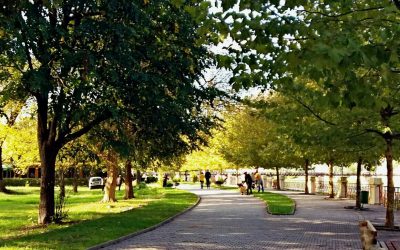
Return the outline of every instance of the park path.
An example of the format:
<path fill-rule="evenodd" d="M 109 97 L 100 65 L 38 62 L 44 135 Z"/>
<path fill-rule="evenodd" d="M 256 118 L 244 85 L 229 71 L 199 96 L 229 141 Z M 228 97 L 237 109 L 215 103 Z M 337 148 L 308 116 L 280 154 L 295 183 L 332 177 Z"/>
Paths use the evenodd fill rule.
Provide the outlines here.
<path fill-rule="evenodd" d="M 285 193 L 296 200 L 297 208 L 295 215 L 285 216 L 276 216 L 267 214 L 264 203 L 258 199 L 251 196 L 242 196 L 235 190 L 206 190 L 192 189 L 185 187 L 190 191 L 200 196 L 202 200 L 198 206 L 169 223 L 149 232 L 133 237 L 105 249 L 361 249 L 358 226 L 358 220 L 366 218 L 380 223 L 384 217 L 383 209 L 375 205 L 368 211 L 359 212 L 352 210 L 344 209 L 344 206 L 353 205 L 354 201 L 344 200 L 325 200 L 323 196 L 304 195 L 291 192 Z M 384 234 L 385 238 L 400 237 L 397 231 L 395 234 Z M 396 213 L 397 219 L 399 218 L 399 212 Z"/>

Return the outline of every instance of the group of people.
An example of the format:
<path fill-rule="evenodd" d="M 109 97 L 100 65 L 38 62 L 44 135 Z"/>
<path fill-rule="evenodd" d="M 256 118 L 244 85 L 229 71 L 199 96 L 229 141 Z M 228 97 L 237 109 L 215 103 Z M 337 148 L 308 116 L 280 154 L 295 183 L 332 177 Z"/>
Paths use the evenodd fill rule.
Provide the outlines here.
<path fill-rule="evenodd" d="M 241 191 L 243 195 L 245 189 L 247 195 L 251 194 L 256 185 L 259 193 L 260 191 L 264 192 L 263 180 L 262 179 L 261 175 L 256 168 L 254 175 L 253 173 L 253 176 L 247 172 L 244 172 L 244 182 L 239 185 Z M 242 185 L 245 184 L 246 184 L 246 186 Z"/>
<path fill-rule="evenodd" d="M 200 186 L 202 190 L 204 186 L 204 181 L 206 181 L 206 185 L 207 189 L 210 189 L 211 179 L 211 174 L 208 169 L 204 175 L 203 171 L 201 171 L 199 176 Z"/>

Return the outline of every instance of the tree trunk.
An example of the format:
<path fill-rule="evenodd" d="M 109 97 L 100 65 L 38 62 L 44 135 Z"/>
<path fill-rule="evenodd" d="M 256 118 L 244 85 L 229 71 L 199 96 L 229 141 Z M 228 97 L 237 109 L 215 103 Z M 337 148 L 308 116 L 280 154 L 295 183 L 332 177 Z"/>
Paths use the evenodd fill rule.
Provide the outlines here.
<path fill-rule="evenodd" d="M 309 178 L 308 172 L 309 164 L 309 160 L 307 159 L 305 159 L 305 194 L 309 194 L 308 181 L 308 176 Z"/>
<path fill-rule="evenodd" d="M 392 138 L 386 138 L 386 142 L 387 148 L 385 152 L 385 155 L 387 163 L 387 184 L 388 182 L 387 191 L 387 202 L 386 217 L 385 226 L 391 228 L 395 227 L 394 226 L 394 197 L 395 191 L 393 179 L 393 155 L 392 142 Z"/>
<path fill-rule="evenodd" d="M 41 178 L 40 197 L 38 224 L 47 224 L 51 222 L 54 215 L 55 203 L 54 198 L 55 176 L 55 166 L 57 151 L 53 145 L 41 145 L 40 150 L 41 165 L 42 173 Z"/>
<path fill-rule="evenodd" d="M 357 162 L 357 173 L 356 190 L 356 208 L 361 209 L 361 183 L 360 179 L 362 163 L 362 159 L 360 156 Z"/>
<path fill-rule="evenodd" d="M 4 180 L 3 177 L 3 172 L 2 163 L 3 165 L 2 158 L 2 146 L 0 146 L 0 192 L 6 192 L 7 190 L 5 186 Z"/>
<path fill-rule="evenodd" d="M 333 160 L 329 160 L 328 164 L 329 170 L 329 198 L 334 198 L 334 191 L 333 174 Z"/>
<path fill-rule="evenodd" d="M 137 169 L 136 174 L 136 183 L 138 186 L 141 182 L 141 173 L 139 169 Z"/>
<path fill-rule="evenodd" d="M 116 200 L 116 195 L 115 197 L 116 192 L 117 180 L 118 173 L 117 164 L 118 164 L 117 159 L 115 152 L 110 152 L 110 150 L 107 154 L 107 177 L 104 190 L 104 195 L 102 201 L 103 202 L 115 202 Z"/>
<path fill-rule="evenodd" d="M 279 169 L 280 168 L 276 167 L 276 171 L 277 181 L 277 190 L 281 190 L 280 183 L 279 173 Z"/>
<path fill-rule="evenodd" d="M 132 166 L 131 161 L 128 160 L 126 163 L 125 168 L 126 175 L 125 180 L 125 194 L 124 199 L 130 199 L 134 198 L 134 194 L 132 182 L 133 177 L 132 176 Z"/>
<path fill-rule="evenodd" d="M 78 193 L 78 174 L 79 168 L 77 165 L 74 169 L 73 182 L 73 191 L 74 193 Z"/>
<path fill-rule="evenodd" d="M 64 199 L 65 197 L 65 180 L 64 171 L 63 167 L 60 167 L 59 174 L 59 180 L 60 194 L 60 198 Z"/>

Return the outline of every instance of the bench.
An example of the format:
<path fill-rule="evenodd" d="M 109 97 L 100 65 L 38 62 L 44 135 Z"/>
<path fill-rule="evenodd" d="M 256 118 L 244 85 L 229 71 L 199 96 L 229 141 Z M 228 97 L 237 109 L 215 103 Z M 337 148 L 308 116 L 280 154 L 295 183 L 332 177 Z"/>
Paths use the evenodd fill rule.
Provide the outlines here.
<path fill-rule="evenodd" d="M 362 246 L 363 250 L 369 250 L 384 249 L 388 249 L 385 243 L 377 240 L 377 231 L 370 221 L 366 220 L 367 221 L 360 221 L 359 224 L 360 234 Z"/>

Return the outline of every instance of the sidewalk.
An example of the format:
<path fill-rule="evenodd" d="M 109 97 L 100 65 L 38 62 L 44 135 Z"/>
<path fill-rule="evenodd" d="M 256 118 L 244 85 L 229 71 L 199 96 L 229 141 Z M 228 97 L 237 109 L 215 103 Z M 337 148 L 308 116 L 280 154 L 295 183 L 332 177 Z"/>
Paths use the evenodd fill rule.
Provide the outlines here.
<path fill-rule="evenodd" d="M 353 205 L 354 200 L 324 200 L 324 196 L 312 195 L 304 195 L 293 192 L 282 192 L 296 200 L 297 207 L 295 215 L 283 216 L 275 216 L 267 214 L 264 203 L 258 199 L 251 196 L 242 196 L 235 190 L 191 190 L 202 198 L 201 203 L 195 208 L 171 222 L 155 230 L 136 236 L 106 249 L 361 249 L 358 225 L 358 221 L 366 218 L 383 225 L 385 215 L 384 208 L 377 206 L 366 206 L 371 210 L 359 211 L 344 209 L 345 206 Z M 388 239 L 392 237 L 399 238 L 400 232 L 388 232 L 378 231 L 378 237 Z M 396 224 L 399 224 L 400 214 L 396 211 Z"/>

